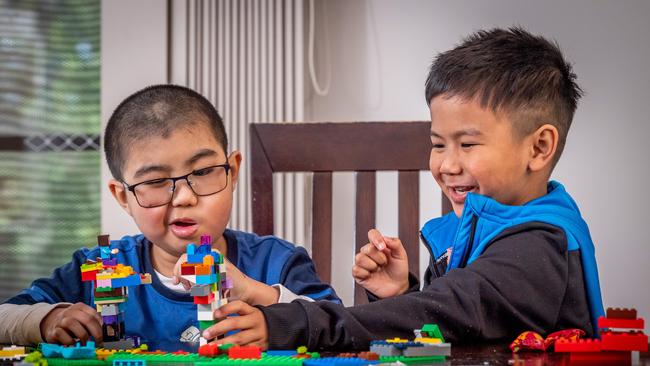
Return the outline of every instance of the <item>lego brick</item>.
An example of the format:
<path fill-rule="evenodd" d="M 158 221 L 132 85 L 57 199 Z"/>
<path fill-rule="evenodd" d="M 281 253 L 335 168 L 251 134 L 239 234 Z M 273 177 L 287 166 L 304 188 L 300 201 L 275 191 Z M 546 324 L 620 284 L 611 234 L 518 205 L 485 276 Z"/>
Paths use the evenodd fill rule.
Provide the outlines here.
<path fill-rule="evenodd" d="M 602 332 L 601 335 L 602 350 L 623 351 L 634 351 L 647 352 L 648 348 L 648 337 L 641 332 L 635 331 L 629 332 Z"/>
<path fill-rule="evenodd" d="M 197 276 L 200 275 L 209 275 L 214 274 L 214 270 L 212 265 L 206 264 L 202 264 L 200 265 L 196 265 L 195 268 L 195 273 Z M 210 257 L 205 257 L 208 258 L 212 258 Z"/>
<path fill-rule="evenodd" d="M 113 360 L 112 366 L 146 366 L 146 361 L 141 359 L 136 359 L 138 360 Z"/>
<path fill-rule="evenodd" d="M 132 339 L 121 339 L 123 340 L 112 341 L 106 342 L 108 341 L 104 341 L 103 346 L 105 349 L 118 350 L 126 350 L 131 349 L 135 347 L 134 342 Z"/>
<path fill-rule="evenodd" d="M 197 247 L 196 252 L 198 254 L 209 255 L 211 252 L 211 245 L 207 244 L 202 244 Z"/>
<path fill-rule="evenodd" d="M 211 235 L 207 234 L 203 234 L 205 235 L 201 235 L 200 240 L 200 245 L 206 245 L 211 246 L 212 244 L 212 239 Z"/>
<path fill-rule="evenodd" d="M 293 350 L 267 350 L 266 352 L 266 356 L 293 356 L 297 354 L 297 351 Z"/>
<path fill-rule="evenodd" d="M 194 304 L 211 304 L 215 299 L 215 297 L 213 293 L 210 293 L 206 296 L 195 296 L 193 297 L 194 301 Z"/>
<path fill-rule="evenodd" d="M 217 343 L 209 343 L 211 344 L 206 344 L 199 347 L 198 352 L 199 355 L 207 357 L 214 357 L 219 355 L 220 354 Z"/>
<path fill-rule="evenodd" d="M 97 270 L 91 270 L 89 271 L 82 271 L 81 274 L 82 281 L 92 281 L 96 280 Z"/>
<path fill-rule="evenodd" d="M 134 274 L 126 277 L 120 278 L 115 278 L 111 279 L 113 288 L 127 286 L 133 286 L 140 285 L 141 283 L 141 279 L 140 275 L 136 274 Z"/>
<path fill-rule="evenodd" d="M 554 345 L 555 352 L 561 353 L 580 352 L 599 352 L 602 350 L 602 346 L 600 340 L 596 339 L 580 339 L 576 340 L 558 339 Z"/>
<path fill-rule="evenodd" d="M 418 331 L 420 331 L 420 335 L 416 335 L 416 337 L 431 338 L 436 338 L 440 339 L 442 343 L 445 343 L 444 338 L 439 328 L 436 324 L 426 324 Z"/>
<path fill-rule="evenodd" d="M 191 243 L 187 245 L 186 250 L 186 254 L 189 255 L 187 256 L 196 254 L 196 245 L 193 243 Z"/>
<path fill-rule="evenodd" d="M 122 286 L 117 288 L 111 288 L 107 291 L 99 291 L 99 288 L 95 290 L 94 294 L 95 298 L 99 299 L 113 297 L 121 297 L 125 296 L 125 290 Z"/>
<path fill-rule="evenodd" d="M 196 285 L 191 287 L 190 291 L 190 295 L 193 296 L 206 296 L 211 293 L 212 293 L 211 286 L 212 285 L 207 284 L 204 284 L 200 285 Z"/>
<path fill-rule="evenodd" d="M 96 285 L 99 289 L 99 287 L 106 288 L 112 288 L 111 281 L 110 277 L 109 279 L 97 279 L 96 281 Z"/>
<path fill-rule="evenodd" d="M 599 317 L 598 322 L 598 328 L 616 328 L 639 329 L 644 329 L 644 318 L 632 319 L 608 318 L 603 317 Z"/>
<path fill-rule="evenodd" d="M 98 311 L 100 312 L 102 316 L 106 316 L 117 315 L 120 311 L 117 305 L 115 304 L 105 304 L 107 305 L 102 305 L 100 310 Z"/>
<path fill-rule="evenodd" d="M 107 315 L 102 314 L 102 320 L 103 324 L 116 324 L 119 322 L 118 315 L 111 315 L 105 316 Z"/>
<path fill-rule="evenodd" d="M 81 345 L 78 341 L 76 345 L 67 347 L 62 347 L 60 351 L 62 356 L 67 359 L 95 359 L 95 342 L 91 341 L 87 341 L 85 345 Z"/>
<path fill-rule="evenodd" d="M 102 234 L 104 235 L 98 235 L 97 238 L 97 242 L 99 247 L 109 247 L 110 245 L 110 236 L 106 234 Z"/>
<path fill-rule="evenodd" d="M 199 330 L 202 331 L 210 327 L 216 323 L 216 321 L 214 320 L 210 320 L 206 321 L 199 321 Z"/>
<path fill-rule="evenodd" d="M 228 349 L 228 357 L 231 359 L 261 359 L 261 348 L 256 346 L 234 346 Z"/>
<path fill-rule="evenodd" d="M 191 264 L 202 264 L 203 262 L 203 260 L 204 254 L 188 254 L 187 257 L 188 257 L 186 263 Z"/>
<path fill-rule="evenodd" d="M 637 310 L 633 308 L 607 308 L 606 313 L 606 317 L 610 319 L 636 319 L 637 317 Z"/>
<path fill-rule="evenodd" d="M 604 351 L 600 352 L 574 352 L 570 354 L 570 363 L 577 363 L 593 365 L 593 364 L 620 365 L 631 365 L 631 352 L 617 351 Z"/>
<path fill-rule="evenodd" d="M 216 282 L 216 275 L 212 274 L 210 275 L 197 275 L 196 278 L 196 284 L 210 284 Z"/>
<path fill-rule="evenodd" d="M 183 263 L 181 266 L 181 275 L 194 275 L 195 273 L 195 265 L 186 263 Z"/>

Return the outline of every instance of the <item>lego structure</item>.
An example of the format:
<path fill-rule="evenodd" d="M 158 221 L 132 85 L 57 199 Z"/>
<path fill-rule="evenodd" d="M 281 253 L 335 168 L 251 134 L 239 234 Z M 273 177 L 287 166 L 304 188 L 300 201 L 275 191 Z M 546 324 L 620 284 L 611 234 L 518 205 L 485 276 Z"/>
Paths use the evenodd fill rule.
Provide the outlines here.
<path fill-rule="evenodd" d="M 211 248 L 212 244 L 212 239 L 210 235 L 202 235 L 200 239 L 200 244 L 198 247 L 193 243 L 188 245 L 186 249 L 187 259 L 181 266 L 181 277 L 189 281 L 192 285 L 190 291 L 191 296 L 193 296 L 194 302 L 197 306 L 197 317 L 199 328 L 202 333 L 206 329 L 216 323 L 214 316 L 214 310 L 227 303 L 226 291 L 232 287 L 232 281 L 227 275 L 223 256 L 218 251 Z M 207 344 L 207 340 L 201 336 L 199 342 L 201 346 Z"/>
<path fill-rule="evenodd" d="M 100 255 L 96 261 L 89 260 L 81 266 L 82 281 L 93 281 L 94 304 L 102 318 L 102 327 L 104 344 L 104 348 L 127 349 L 139 346 L 139 339 L 135 337 L 129 337 L 125 336 L 124 312 L 124 305 L 128 298 L 128 286 L 151 284 L 151 275 L 147 273 L 141 274 L 135 273 L 132 267 L 117 263 L 116 255 L 119 250 L 115 248 L 111 249 L 109 235 L 99 235 L 98 240 Z"/>
<path fill-rule="evenodd" d="M 558 340 L 555 344 L 555 352 L 570 353 L 570 362 L 616 362 L 630 364 L 632 357 L 632 352 L 648 352 L 648 336 L 643 333 L 644 325 L 644 318 L 637 318 L 636 309 L 628 309 L 608 308 L 605 317 L 600 317 L 598 321 L 598 327 L 600 331 L 600 339 Z"/>

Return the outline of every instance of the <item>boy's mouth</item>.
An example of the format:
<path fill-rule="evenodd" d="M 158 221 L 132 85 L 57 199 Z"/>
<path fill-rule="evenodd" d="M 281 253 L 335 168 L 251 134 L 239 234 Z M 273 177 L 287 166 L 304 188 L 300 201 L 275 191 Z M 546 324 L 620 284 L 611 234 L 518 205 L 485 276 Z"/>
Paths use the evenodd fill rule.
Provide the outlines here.
<path fill-rule="evenodd" d="M 477 187 L 475 186 L 449 186 L 448 188 L 449 196 L 452 201 L 457 203 L 461 203 L 464 202 L 468 192 L 475 192 Z"/>
<path fill-rule="evenodd" d="M 186 218 L 179 218 L 181 219 L 176 219 L 170 222 L 170 227 L 172 232 L 177 236 L 181 238 L 186 238 L 190 237 L 194 234 L 197 229 L 197 223 L 193 220 Z"/>

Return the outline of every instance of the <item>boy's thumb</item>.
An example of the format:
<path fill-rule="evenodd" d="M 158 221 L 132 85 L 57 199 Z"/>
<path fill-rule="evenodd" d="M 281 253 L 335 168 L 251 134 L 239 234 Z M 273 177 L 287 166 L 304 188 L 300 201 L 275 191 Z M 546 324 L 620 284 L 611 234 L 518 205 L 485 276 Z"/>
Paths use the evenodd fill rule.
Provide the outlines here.
<path fill-rule="evenodd" d="M 379 250 L 382 251 L 386 248 L 386 242 L 384 237 L 379 231 L 375 229 L 371 229 L 368 233 L 368 237 L 370 242 Z"/>
<path fill-rule="evenodd" d="M 384 241 L 391 252 L 397 254 L 397 256 L 401 257 L 402 255 L 406 253 L 406 252 L 400 239 L 399 238 L 389 237 L 384 237 Z"/>

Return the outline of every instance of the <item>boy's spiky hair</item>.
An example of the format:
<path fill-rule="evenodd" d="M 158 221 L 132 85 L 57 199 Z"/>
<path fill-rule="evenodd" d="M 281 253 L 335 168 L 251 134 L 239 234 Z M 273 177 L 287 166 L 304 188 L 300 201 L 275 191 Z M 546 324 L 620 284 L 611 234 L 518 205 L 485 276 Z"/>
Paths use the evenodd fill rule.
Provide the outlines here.
<path fill-rule="evenodd" d="M 533 35 L 521 27 L 513 27 L 508 29 L 495 29 L 479 31 L 465 38 L 461 44 L 453 49 L 439 54 L 431 65 L 425 88 L 425 96 L 428 104 L 437 96 L 449 97 L 458 96 L 464 99 L 479 101 L 482 107 L 507 113 L 514 124 L 514 130 L 524 136 L 534 131 L 543 124 L 552 124 L 558 129 L 559 137 L 558 147 L 554 159 L 553 166 L 561 155 L 577 104 L 583 92 L 576 82 L 576 76 L 573 72 L 571 64 L 565 60 L 557 44 L 542 37 Z"/>
<path fill-rule="evenodd" d="M 167 137 L 174 131 L 201 123 L 205 124 L 212 132 L 226 153 L 228 148 L 227 136 L 222 119 L 215 108 L 205 97 L 189 88 L 175 85 L 163 84 L 150 86 L 139 91 L 126 98 L 114 111 L 107 124 L 104 137 L 104 149 L 108 166 L 114 178 L 123 182 L 123 167 L 128 154 L 129 146 L 135 141 L 156 136 Z"/>

